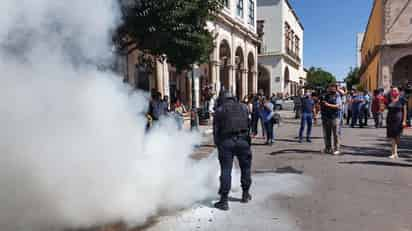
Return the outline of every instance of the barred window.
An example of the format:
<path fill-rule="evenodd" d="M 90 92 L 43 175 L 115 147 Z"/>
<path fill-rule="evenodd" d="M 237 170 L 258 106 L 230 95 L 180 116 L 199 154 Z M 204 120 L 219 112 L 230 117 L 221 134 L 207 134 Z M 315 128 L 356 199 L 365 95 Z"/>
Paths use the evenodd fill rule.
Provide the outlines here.
<path fill-rule="evenodd" d="M 299 58 L 300 54 L 300 40 L 298 36 L 295 36 L 295 53 Z"/>
<path fill-rule="evenodd" d="M 222 0 L 222 3 L 224 7 L 229 8 L 229 0 Z"/>
<path fill-rule="evenodd" d="M 287 23 L 285 23 L 285 35 L 284 33 L 285 39 L 285 45 L 286 51 L 289 51 L 291 42 L 290 39 L 291 28 L 289 24 Z"/>
<path fill-rule="evenodd" d="M 243 18 L 244 14 L 244 9 L 243 0 L 238 0 L 237 7 L 237 15 L 242 18 Z"/>
<path fill-rule="evenodd" d="M 255 1 L 253 0 L 249 0 L 249 24 L 254 25 L 255 25 Z"/>

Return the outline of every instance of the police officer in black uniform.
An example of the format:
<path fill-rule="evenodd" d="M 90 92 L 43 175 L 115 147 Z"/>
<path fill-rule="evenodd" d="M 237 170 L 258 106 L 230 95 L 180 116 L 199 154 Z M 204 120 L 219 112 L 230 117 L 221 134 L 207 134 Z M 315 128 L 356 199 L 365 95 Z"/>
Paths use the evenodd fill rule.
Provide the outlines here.
<path fill-rule="evenodd" d="M 220 201 L 215 204 L 215 207 L 222 210 L 229 210 L 228 200 L 228 196 L 231 189 L 231 175 L 234 157 L 235 155 L 238 159 L 241 171 L 241 185 L 243 190 L 242 201 L 243 203 L 247 203 L 251 198 L 249 191 L 251 184 L 251 162 L 252 160 L 251 145 L 249 130 L 248 111 L 247 106 L 236 101 L 235 97 L 228 91 L 226 90 L 221 93 L 219 103 L 215 111 L 214 126 L 214 142 L 218 148 L 221 171 L 219 193 L 221 197 Z"/>

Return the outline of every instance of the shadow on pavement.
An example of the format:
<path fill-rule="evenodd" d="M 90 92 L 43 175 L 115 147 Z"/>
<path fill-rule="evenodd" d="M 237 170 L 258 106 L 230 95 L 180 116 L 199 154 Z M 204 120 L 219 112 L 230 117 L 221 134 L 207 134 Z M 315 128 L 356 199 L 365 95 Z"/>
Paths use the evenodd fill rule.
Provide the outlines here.
<path fill-rule="evenodd" d="M 341 145 L 341 150 L 342 148 L 344 155 L 365 156 L 382 157 L 386 157 L 390 156 L 390 146 L 384 147 L 363 147 L 355 146 Z M 378 145 L 381 146 L 387 146 L 385 145 Z"/>
<path fill-rule="evenodd" d="M 412 164 L 399 163 L 395 162 L 381 161 L 349 161 L 345 162 L 339 162 L 339 164 L 351 164 L 351 165 L 355 164 L 370 165 L 380 166 L 397 167 L 412 167 Z"/>
<path fill-rule="evenodd" d="M 265 174 L 269 173 L 284 174 L 295 174 L 302 175 L 303 173 L 303 171 L 298 170 L 294 168 L 291 166 L 285 166 L 287 167 L 283 167 L 275 169 L 258 169 L 254 171 L 253 170 L 253 174 Z"/>
<path fill-rule="evenodd" d="M 321 151 L 317 150 L 299 149 L 285 149 L 281 150 L 275 151 L 274 152 L 267 154 L 269 155 L 276 156 L 274 155 L 291 154 L 321 154 Z"/>
<path fill-rule="evenodd" d="M 299 140 L 297 138 L 295 139 L 276 139 L 276 141 L 281 142 L 297 143 L 298 143 Z"/>
<path fill-rule="evenodd" d="M 388 141 L 384 143 L 379 143 L 375 144 L 375 147 L 363 147 L 355 146 L 341 145 L 341 147 L 345 155 L 364 156 L 382 157 L 386 157 L 390 156 L 391 152 L 391 146 Z M 405 137 L 401 139 L 401 144 L 399 147 L 399 151 L 400 155 L 410 158 L 412 158 L 412 141 L 409 136 L 409 140 Z M 377 139 L 377 141 L 383 141 L 386 139 Z"/>

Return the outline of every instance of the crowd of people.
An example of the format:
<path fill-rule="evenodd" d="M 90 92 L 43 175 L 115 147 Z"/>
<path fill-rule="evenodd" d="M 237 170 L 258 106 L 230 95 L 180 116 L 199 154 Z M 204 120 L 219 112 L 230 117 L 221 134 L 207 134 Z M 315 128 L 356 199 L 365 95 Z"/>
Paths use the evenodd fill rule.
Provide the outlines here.
<path fill-rule="evenodd" d="M 401 89 L 394 87 L 385 92 L 383 89 L 375 89 L 371 95 L 368 91 L 361 91 L 354 89 L 348 90 L 344 87 L 341 88 L 335 84 L 330 84 L 325 92 L 307 92 L 293 98 L 294 106 L 295 118 L 300 120 L 300 127 L 298 133 L 298 142 L 312 142 L 312 127 L 317 124 L 320 119 L 322 128 L 325 146 L 323 152 L 328 154 L 341 155 L 340 143 L 345 125 L 349 128 L 365 128 L 369 126 L 369 121 L 373 118 L 374 128 L 382 128 L 386 125 L 386 135 L 391 140 L 392 148 L 392 154 L 390 157 L 395 159 L 399 157 L 398 152 L 398 146 L 400 142 L 400 137 L 404 128 L 411 125 L 412 115 L 412 94 L 408 92 L 408 89 Z M 273 145 L 275 138 L 274 125 L 280 123 L 280 116 L 276 111 L 276 102 L 279 98 L 279 94 L 274 94 L 269 98 L 260 93 L 245 97 L 241 102 L 246 104 L 249 112 L 250 128 L 250 133 L 253 138 L 259 136 L 265 138 L 267 145 Z M 259 129 L 262 134 L 258 134 Z M 386 114 L 386 123 L 384 118 Z"/>
<path fill-rule="evenodd" d="M 374 128 L 382 128 L 386 125 L 387 137 L 391 139 L 392 147 L 392 153 L 391 158 L 398 158 L 398 147 L 403 129 L 412 124 L 412 95 L 409 88 L 401 89 L 393 87 L 387 92 L 382 89 L 375 89 L 371 95 L 368 91 L 361 91 L 354 89 L 339 88 L 336 84 L 331 84 L 325 92 L 313 92 L 309 91 L 293 98 L 295 118 L 300 120 L 300 127 L 298 131 L 298 141 L 312 143 L 312 126 L 317 125 L 320 118 L 323 133 L 325 146 L 323 151 L 328 154 L 341 155 L 340 142 L 344 125 L 351 128 L 364 128 L 369 126 L 368 122 L 373 118 Z M 277 110 L 277 101 L 282 97 L 275 93 L 271 97 L 267 97 L 261 92 L 257 94 L 252 94 L 239 101 L 247 106 L 249 115 L 249 132 L 252 138 L 261 137 L 266 139 L 266 145 L 273 145 L 275 141 L 275 125 L 280 123 L 280 116 Z M 151 98 L 147 115 L 148 119 L 148 129 L 163 116 L 172 116 L 176 120 L 179 129 L 182 129 L 185 115 L 187 110 L 180 100 L 170 103 L 167 96 L 161 98 L 161 93 L 152 90 Z M 208 112 L 212 117 L 215 107 L 219 105 L 219 98 L 212 94 L 208 103 Z M 384 119 L 386 114 L 386 124 Z"/>
<path fill-rule="evenodd" d="M 162 98 L 161 93 L 155 90 L 152 90 L 148 110 L 146 114 L 147 119 L 147 123 L 146 130 L 148 131 L 160 118 L 165 117 L 173 117 L 176 121 L 178 129 L 183 129 L 184 117 L 187 112 L 186 108 L 180 99 L 176 99 L 173 103 L 170 103 L 168 95 Z"/>
<path fill-rule="evenodd" d="M 329 154 L 340 155 L 340 140 L 345 119 L 347 126 L 353 128 L 357 127 L 362 128 L 368 127 L 368 123 L 369 119 L 373 118 L 375 128 L 383 128 L 384 122 L 384 117 L 386 110 L 386 135 L 391 140 L 392 146 L 392 155 L 389 157 L 395 159 L 399 157 L 398 152 L 398 146 L 400 143 L 400 137 L 405 127 L 411 126 L 412 112 L 412 96 L 409 88 L 401 89 L 393 86 L 387 93 L 382 89 L 376 89 L 371 96 L 368 91 L 358 91 L 354 89 L 348 91 L 344 88 L 340 88 L 335 84 L 331 84 L 325 93 L 321 94 L 312 93 L 298 98 L 299 104 L 299 116 L 301 120 L 301 124 L 299 132 L 299 142 L 303 142 L 303 134 L 306 126 L 307 127 L 306 138 L 307 142 L 311 142 L 311 132 L 313 123 L 317 121 L 318 113 L 320 110 L 322 123 L 324 140 L 325 145 L 324 152 Z"/>
<path fill-rule="evenodd" d="M 412 97 L 406 95 L 406 91 L 393 87 L 386 94 L 382 89 L 375 90 L 372 98 L 367 91 L 359 92 L 355 90 L 348 91 L 344 88 L 340 88 L 335 84 L 330 84 L 324 93 L 314 93 L 308 92 L 302 96 L 294 97 L 296 117 L 301 120 L 298 138 L 302 144 L 304 137 L 306 127 L 306 141 L 311 143 L 313 122 L 317 122 L 318 113 L 320 111 L 325 145 L 324 153 L 336 155 L 341 155 L 340 144 L 345 117 L 347 121 L 347 125 L 353 128 L 357 125 L 361 128 L 368 126 L 368 121 L 372 113 L 376 128 L 383 127 L 384 112 L 387 108 L 386 125 L 387 137 L 391 139 L 392 147 L 392 155 L 389 157 L 395 159 L 399 157 L 397 149 L 400 142 L 400 137 L 410 115 Z M 237 156 L 241 172 L 242 203 L 248 203 L 252 198 L 250 190 L 252 180 L 251 176 L 252 156 L 252 137 L 258 136 L 258 127 L 261 126 L 262 136 L 266 138 L 266 145 L 272 145 L 275 139 L 274 132 L 274 124 L 279 123 L 279 115 L 275 111 L 276 100 L 266 97 L 261 93 L 246 97 L 241 101 L 229 91 L 223 89 L 216 102 L 212 101 L 210 111 L 213 116 L 213 132 L 214 142 L 218 150 L 218 158 L 221 170 L 219 194 L 221 199 L 213 205 L 217 208 L 225 211 L 229 209 L 229 194 L 231 189 L 233 161 Z"/>

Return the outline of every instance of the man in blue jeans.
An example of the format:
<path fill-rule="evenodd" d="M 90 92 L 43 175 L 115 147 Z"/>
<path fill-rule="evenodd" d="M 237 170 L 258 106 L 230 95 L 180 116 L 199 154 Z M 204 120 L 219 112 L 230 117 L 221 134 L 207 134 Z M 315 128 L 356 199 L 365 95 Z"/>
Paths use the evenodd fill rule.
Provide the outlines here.
<path fill-rule="evenodd" d="M 307 93 L 303 99 L 302 100 L 302 105 L 301 109 L 302 111 L 301 120 L 301 124 L 299 134 L 299 142 L 302 143 L 303 141 L 303 135 L 306 124 L 307 126 L 307 134 L 306 138 L 307 142 L 311 142 L 311 135 L 313 120 L 315 102 L 314 101 L 311 94 Z"/>

